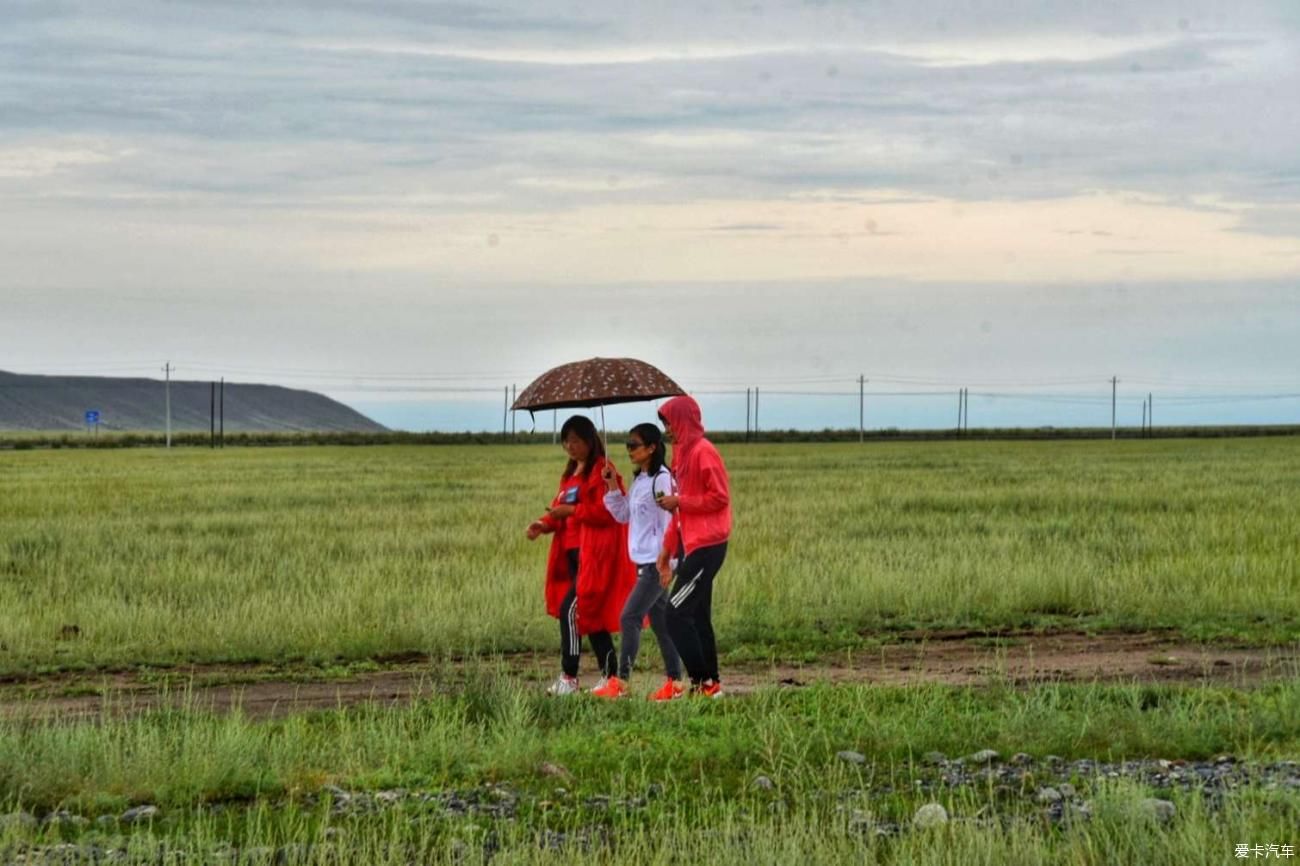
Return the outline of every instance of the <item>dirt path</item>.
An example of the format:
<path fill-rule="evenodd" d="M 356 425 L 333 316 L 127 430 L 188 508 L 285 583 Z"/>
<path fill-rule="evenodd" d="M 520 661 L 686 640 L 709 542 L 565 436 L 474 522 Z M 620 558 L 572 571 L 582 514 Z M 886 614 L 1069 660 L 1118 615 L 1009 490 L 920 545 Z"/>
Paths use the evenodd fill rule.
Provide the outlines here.
<path fill-rule="evenodd" d="M 730 694 L 744 694 L 762 686 L 802 687 L 818 682 L 891 684 L 930 683 L 973 685 L 1002 681 L 1017 685 L 1051 682 L 1142 682 L 1249 686 L 1300 675 L 1300 644 L 1287 647 L 1249 648 L 1190 643 L 1152 633 L 1087 635 L 1076 633 L 1024 634 L 992 639 L 968 633 L 918 634 L 871 652 L 831 654 L 812 664 L 752 663 L 724 666 L 724 682 Z M 68 674 L 33 677 L 0 685 L 0 719 L 70 719 L 136 713 L 160 706 L 181 704 L 227 712 L 238 706 L 249 718 L 266 718 L 371 702 L 397 704 L 457 688 L 472 665 L 488 666 L 540 687 L 554 675 L 555 659 L 545 654 L 519 653 L 477 662 L 445 662 L 417 656 L 389 662 L 379 669 L 342 677 L 316 679 L 264 665 L 183 666 L 140 673 Z M 648 691 L 658 681 L 646 674 L 635 685 Z"/>

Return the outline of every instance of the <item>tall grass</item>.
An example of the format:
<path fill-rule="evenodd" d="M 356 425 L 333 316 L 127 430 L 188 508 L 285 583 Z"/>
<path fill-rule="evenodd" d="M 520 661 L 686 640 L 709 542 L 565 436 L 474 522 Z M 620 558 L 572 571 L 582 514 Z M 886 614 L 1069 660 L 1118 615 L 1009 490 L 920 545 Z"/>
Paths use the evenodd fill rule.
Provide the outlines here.
<path fill-rule="evenodd" d="M 259 450 L 0 453 L 0 673 L 47 667 L 201 660 L 363 657 L 402 651 L 471 652 L 553 647 L 556 626 L 542 611 L 541 580 L 546 541 L 528 544 L 522 530 L 548 500 L 564 460 L 552 446 L 328 447 Z M 743 644 L 831 645 L 889 625 L 1029 625 L 1050 618 L 1083 618 L 1092 624 L 1237 631 L 1274 637 L 1297 633 L 1300 613 L 1300 440 L 723 445 L 732 475 L 736 526 L 716 595 L 717 625 L 725 648 Z"/>
<path fill-rule="evenodd" d="M 1136 781 L 1087 775 L 1073 780 L 1092 805 L 1093 821 L 1070 827 L 1050 826 L 1033 800 L 1038 785 L 1054 783 L 1034 767 L 1014 791 L 986 784 L 948 790 L 918 757 L 933 748 L 957 757 L 985 747 L 1070 758 L 1203 757 L 1227 750 L 1246 760 L 1271 760 L 1300 748 L 1300 679 L 1255 690 L 1055 685 L 1026 691 L 998 688 L 822 686 L 798 691 L 768 690 L 746 698 L 670 704 L 549 699 L 487 666 L 455 692 L 404 708 L 368 707 L 262 722 L 186 709 L 76 723 L 34 722 L 0 729 L 0 810 L 66 808 L 83 815 L 115 814 L 131 802 L 151 802 L 163 808 L 152 824 L 129 831 L 92 825 L 80 839 L 133 850 L 131 862 L 162 862 L 160 845 L 207 855 L 220 848 L 247 848 L 311 843 L 310 862 L 484 862 L 556 863 L 562 855 L 588 862 L 789 862 L 1000 863 L 1225 862 L 1237 843 L 1296 843 L 1300 792 L 1242 789 L 1211 805 L 1196 792 L 1154 791 Z M 337 816 L 315 794 L 332 783 L 352 792 L 400 787 L 429 792 L 479 790 L 488 781 L 519 798 L 515 819 L 447 815 L 434 803 L 413 797 L 373 814 Z M 956 821 L 941 829 L 878 838 L 871 826 L 909 824 L 917 805 L 942 802 Z M 0 831 L 0 846 L 51 843 L 77 834 L 15 825 Z M 1173 799 L 1179 815 L 1167 826 L 1145 819 L 1135 801 L 1155 793 Z M 572 775 L 562 780 L 538 771 L 543 760 L 561 765 Z M 843 748 L 861 751 L 868 762 L 854 766 L 835 757 Z M 658 792 L 634 809 L 618 802 Z M 287 862 L 266 850 L 251 862 Z M 771 791 L 752 784 L 759 773 L 773 780 Z M 610 808 L 590 804 L 594 794 L 613 798 Z M 553 850 L 559 832 L 571 847 Z M 922 778 L 937 783 L 927 791 L 914 784 Z"/>
<path fill-rule="evenodd" d="M 558 700 L 488 668 L 452 692 L 405 707 L 372 705 L 261 722 L 186 706 L 125 719 L 112 714 L 85 722 L 38 721 L 8 724 L 0 733 L 0 803 L 20 801 L 44 808 L 73 803 L 84 809 L 119 808 L 136 801 L 175 807 L 239 798 L 291 796 L 331 783 L 359 787 L 436 788 L 504 779 L 523 789 L 545 790 L 556 781 L 537 775 L 542 761 L 556 761 L 571 770 L 578 792 L 631 795 L 656 782 L 684 801 L 711 790 L 723 797 L 743 796 L 755 774 L 766 774 L 784 791 L 801 795 L 860 785 L 869 773 L 907 785 L 922 756 L 935 749 L 955 758 L 984 748 L 1068 758 L 1207 758 L 1225 752 L 1256 759 L 1279 759 L 1300 751 L 1300 678 L 1244 692 L 1217 688 L 1078 685 L 1041 686 L 1030 690 L 923 685 L 902 687 L 818 686 L 797 690 L 768 690 L 726 702 L 686 701 L 663 706 L 641 701 Z M 839 750 L 856 750 L 870 759 L 865 771 L 836 759 Z"/>
<path fill-rule="evenodd" d="M 751 804 L 715 802 L 705 811 L 688 815 L 663 811 L 634 826 L 594 827 L 578 823 L 556 831 L 526 822 L 487 828 L 468 820 L 453 821 L 401 810 L 375 817 L 332 823 L 299 810 L 258 809 L 240 820 L 248 826 L 234 836 L 228 817 L 198 817 L 183 824 L 138 831 L 130 835 L 97 835 L 94 840 L 102 849 L 123 851 L 121 856 L 78 859 L 64 848 L 48 858 L 12 862 L 109 862 L 125 864 L 237 863 L 252 866 L 327 864 L 518 864 L 560 866 L 577 862 L 599 864 L 721 864 L 725 866 L 868 863 L 974 866 L 1011 863 L 1092 866 L 1119 864 L 1220 864 L 1233 862 L 1235 844 L 1295 843 L 1296 808 L 1262 798 L 1241 797 L 1217 810 L 1196 796 L 1180 800 L 1180 816 L 1167 826 L 1151 822 L 1132 807 L 1143 793 L 1129 785 L 1115 784 L 1097 800 L 1103 815 L 1087 823 L 1056 829 L 1034 819 L 1004 820 L 989 801 L 969 797 L 963 813 L 983 813 L 980 821 L 964 820 L 930 830 L 883 837 L 849 827 L 842 818 L 822 808 L 797 807 L 777 816 L 754 813 Z M 52 842 L 63 837 L 14 834 L 0 840 L 0 856 L 12 855 L 33 842 Z M 572 832 L 572 841 L 557 834 Z"/>

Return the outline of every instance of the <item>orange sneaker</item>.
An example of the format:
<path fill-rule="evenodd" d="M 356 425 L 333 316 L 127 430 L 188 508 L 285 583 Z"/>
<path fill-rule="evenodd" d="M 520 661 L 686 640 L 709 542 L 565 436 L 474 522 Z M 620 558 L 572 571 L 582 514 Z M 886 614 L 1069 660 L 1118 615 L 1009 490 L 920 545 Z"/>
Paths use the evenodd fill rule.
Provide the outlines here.
<path fill-rule="evenodd" d="M 696 696 L 714 699 L 723 697 L 722 685 L 720 681 L 710 679 L 692 687 L 692 694 Z"/>
<path fill-rule="evenodd" d="M 657 691 L 648 696 L 648 700 L 653 701 L 669 701 L 683 697 L 685 693 L 685 689 L 679 681 L 667 677 L 662 687 Z"/>
<path fill-rule="evenodd" d="M 603 683 L 592 689 L 591 694 L 597 697 L 612 699 L 624 697 L 628 694 L 626 683 L 616 676 L 609 676 Z"/>

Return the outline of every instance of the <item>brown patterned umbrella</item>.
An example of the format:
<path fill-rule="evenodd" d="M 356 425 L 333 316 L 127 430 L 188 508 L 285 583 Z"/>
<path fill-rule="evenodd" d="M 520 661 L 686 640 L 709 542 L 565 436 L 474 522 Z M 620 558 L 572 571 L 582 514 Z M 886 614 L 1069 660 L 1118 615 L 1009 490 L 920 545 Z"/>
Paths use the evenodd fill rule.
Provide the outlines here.
<path fill-rule="evenodd" d="M 654 366 L 633 358 L 601 358 L 597 357 L 556 367 L 542 374 L 519 394 L 510 409 L 535 411 L 574 407 L 593 407 L 628 402 L 647 401 L 686 393 L 680 386 Z"/>

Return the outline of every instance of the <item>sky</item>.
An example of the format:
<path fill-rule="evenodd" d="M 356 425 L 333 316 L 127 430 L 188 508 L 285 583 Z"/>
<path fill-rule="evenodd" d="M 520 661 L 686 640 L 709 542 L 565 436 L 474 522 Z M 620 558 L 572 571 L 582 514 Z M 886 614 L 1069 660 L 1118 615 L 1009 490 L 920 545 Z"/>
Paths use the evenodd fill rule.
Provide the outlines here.
<path fill-rule="evenodd" d="M 1157 423 L 1300 422 L 1300 6 L 1293 2 L 966 0 L 959 2 L 500 2 L 84 2 L 0 0 L 0 370 L 160 377 L 167 361 L 180 379 L 271 382 L 323 391 L 392 426 L 414 429 L 501 429 L 503 392 L 560 363 L 598 355 L 642 357 L 700 396 L 708 426 L 743 429 L 747 387 L 762 391 L 760 427 L 857 427 L 861 376 L 867 427 L 952 427 L 959 388 L 970 387 L 970 426 L 1110 424 L 1112 376 L 1123 421 L 1135 424 L 1150 393 Z M 646 407 L 615 410 L 611 422 L 623 426 L 650 413 Z"/>

